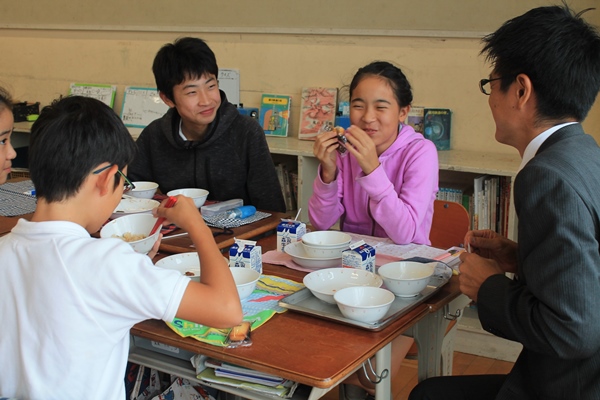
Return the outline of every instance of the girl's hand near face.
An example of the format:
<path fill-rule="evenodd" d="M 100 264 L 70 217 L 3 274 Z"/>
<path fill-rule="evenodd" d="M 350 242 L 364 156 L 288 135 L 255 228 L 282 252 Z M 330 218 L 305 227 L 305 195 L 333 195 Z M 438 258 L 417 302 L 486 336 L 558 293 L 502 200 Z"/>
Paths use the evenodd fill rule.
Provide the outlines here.
<path fill-rule="evenodd" d="M 321 178 L 324 183 L 330 183 L 336 178 L 337 170 L 336 162 L 338 154 L 336 150 L 339 145 L 336 130 L 326 131 L 319 134 L 316 138 L 313 147 L 313 152 L 315 156 L 319 161 L 321 165 Z"/>
<path fill-rule="evenodd" d="M 348 141 L 345 146 L 348 152 L 354 156 L 365 175 L 368 175 L 376 169 L 380 164 L 375 144 L 369 135 L 357 126 L 353 125 L 346 130 L 345 135 Z"/>

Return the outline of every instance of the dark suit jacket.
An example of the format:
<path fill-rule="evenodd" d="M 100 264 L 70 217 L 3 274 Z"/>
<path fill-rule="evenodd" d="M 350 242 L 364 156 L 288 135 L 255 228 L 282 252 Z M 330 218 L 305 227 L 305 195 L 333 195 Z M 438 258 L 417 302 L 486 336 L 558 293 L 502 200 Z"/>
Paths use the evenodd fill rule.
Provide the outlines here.
<path fill-rule="evenodd" d="M 486 280 L 478 292 L 478 311 L 483 328 L 496 335 L 522 343 L 523 349 L 497 398 L 502 399 L 600 399 L 600 149 L 592 137 L 584 133 L 580 124 L 573 124 L 558 130 L 545 141 L 535 156 L 517 175 L 514 184 L 514 198 L 518 221 L 518 271 L 516 281 L 501 275 L 495 275 Z"/>

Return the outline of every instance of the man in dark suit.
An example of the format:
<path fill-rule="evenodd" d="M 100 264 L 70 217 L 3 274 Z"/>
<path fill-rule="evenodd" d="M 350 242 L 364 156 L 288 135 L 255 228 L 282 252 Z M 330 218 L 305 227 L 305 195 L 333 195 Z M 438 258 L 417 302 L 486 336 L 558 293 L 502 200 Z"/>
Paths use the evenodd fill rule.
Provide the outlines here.
<path fill-rule="evenodd" d="M 600 399 L 600 149 L 592 137 L 585 134 L 580 123 L 587 116 L 600 88 L 600 37 L 597 31 L 565 6 L 537 8 L 507 22 L 495 32 L 485 37 L 483 52 L 493 68 L 489 78 L 480 81 L 481 91 L 489 96 L 489 103 L 496 125 L 495 140 L 518 149 L 522 157 L 522 164 L 514 183 L 514 198 L 518 221 L 518 244 L 491 231 L 470 231 L 465 240 L 474 252 L 462 255 L 459 278 L 461 291 L 477 302 L 479 317 L 484 329 L 498 336 L 521 343 L 524 347 L 511 372 L 506 375 L 439 377 L 425 380 L 414 389 L 409 398 L 415 399 Z M 506 272 L 514 273 L 514 279 L 507 277 Z"/>

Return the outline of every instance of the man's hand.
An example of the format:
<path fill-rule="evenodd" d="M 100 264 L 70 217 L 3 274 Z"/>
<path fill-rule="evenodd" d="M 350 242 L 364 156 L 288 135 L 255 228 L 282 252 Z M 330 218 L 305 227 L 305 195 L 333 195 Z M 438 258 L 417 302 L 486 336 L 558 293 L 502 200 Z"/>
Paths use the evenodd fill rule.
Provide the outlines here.
<path fill-rule="evenodd" d="M 470 252 L 477 254 L 484 258 L 494 260 L 503 272 L 517 273 L 517 269 L 518 247 L 517 243 L 506 238 L 491 230 L 476 230 L 467 232 L 464 242 Z"/>
<path fill-rule="evenodd" d="M 491 276 L 497 274 L 503 274 L 504 272 L 500 267 L 496 261 L 484 258 L 476 254 L 464 252 L 460 256 L 461 263 L 459 266 L 459 280 L 461 292 L 476 302 L 477 300 L 479 289 L 485 280 Z"/>

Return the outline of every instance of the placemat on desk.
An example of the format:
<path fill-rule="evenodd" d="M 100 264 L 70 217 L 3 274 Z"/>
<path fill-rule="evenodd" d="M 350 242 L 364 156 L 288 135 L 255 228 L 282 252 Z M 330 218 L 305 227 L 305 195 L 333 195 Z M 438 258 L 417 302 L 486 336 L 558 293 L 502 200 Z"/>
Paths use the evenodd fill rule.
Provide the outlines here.
<path fill-rule="evenodd" d="M 321 268 L 316 268 L 312 269 L 301 266 L 295 263 L 290 255 L 284 252 L 276 250 L 272 250 L 267 252 L 262 255 L 262 259 L 263 263 L 273 264 L 278 265 L 282 265 L 288 268 L 300 271 L 307 272 L 312 272 Z M 401 260 L 401 258 L 389 255 L 381 254 L 376 254 L 376 265 L 379 266 L 388 263 Z M 340 263 L 339 267 L 341 267 L 341 258 Z"/>
<path fill-rule="evenodd" d="M 24 193 L 35 189 L 31 180 L 24 180 L 26 181 L 15 182 L 11 182 L 0 185 L 0 215 L 9 217 L 22 215 L 34 212 L 36 208 L 37 201 L 36 197 Z"/>
<path fill-rule="evenodd" d="M 254 330 L 261 326 L 277 313 L 288 311 L 284 308 L 279 306 L 279 300 L 303 288 L 303 284 L 286 279 L 270 275 L 261 275 L 256 288 L 250 296 L 242 301 L 243 319 L 252 323 L 251 330 Z M 221 347 L 226 346 L 226 339 L 230 329 L 219 329 L 213 328 L 176 318 L 171 322 L 167 324 L 174 332 L 183 337 L 191 337 L 199 341 Z"/>

